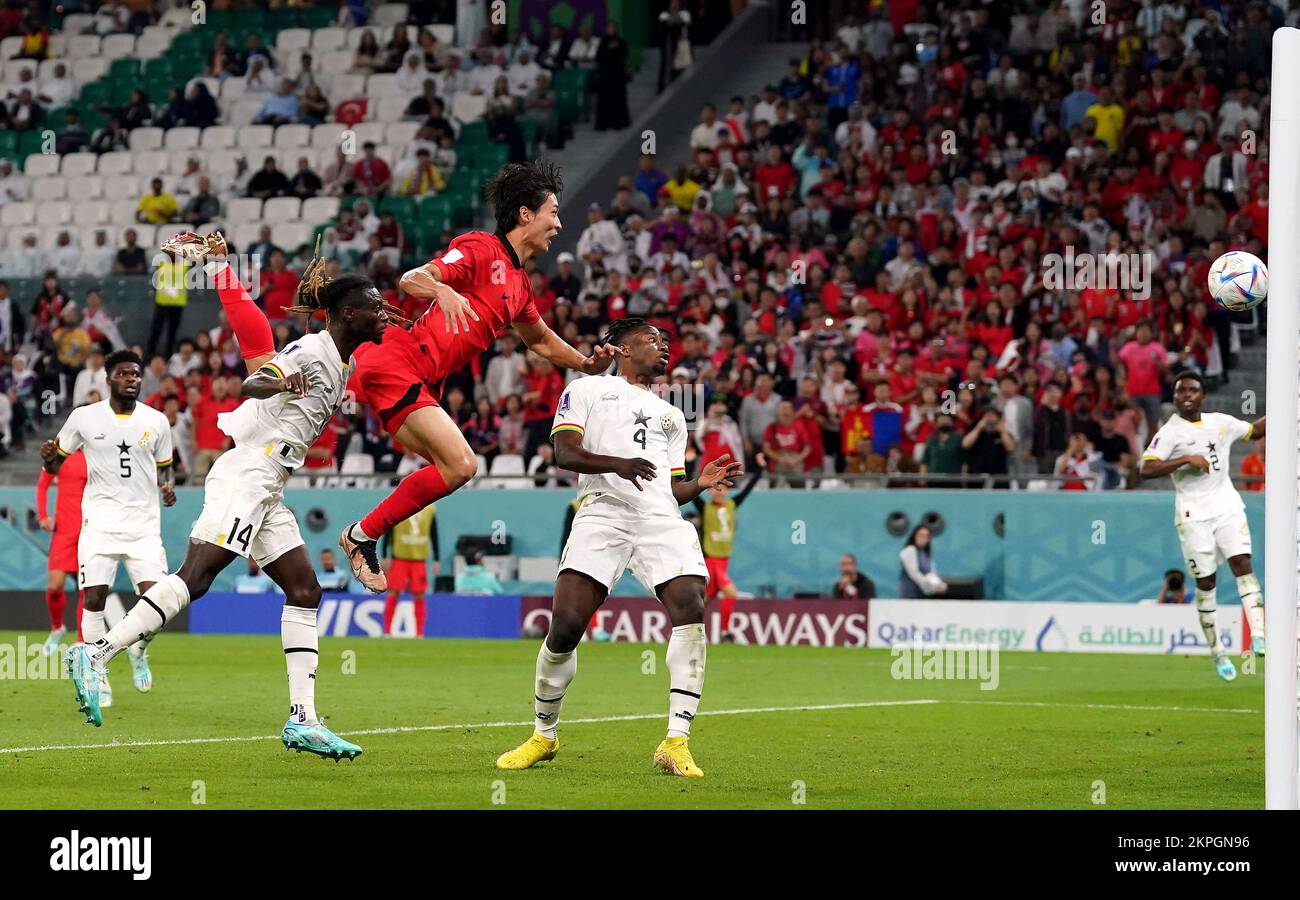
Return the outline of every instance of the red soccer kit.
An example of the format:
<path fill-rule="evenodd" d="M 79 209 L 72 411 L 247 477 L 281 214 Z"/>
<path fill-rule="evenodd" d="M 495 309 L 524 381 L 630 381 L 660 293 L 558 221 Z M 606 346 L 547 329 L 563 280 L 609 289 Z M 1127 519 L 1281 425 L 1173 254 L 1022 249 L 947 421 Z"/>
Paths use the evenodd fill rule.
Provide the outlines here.
<path fill-rule="evenodd" d="M 78 451 L 65 459 L 56 476 L 42 470 L 37 483 L 37 511 L 40 519 L 48 519 L 48 490 L 57 477 L 57 495 L 53 529 L 48 557 L 48 570 L 75 574 L 78 570 L 78 541 L 82 523 L 81 502 L 87 479 L 87 469 L 84 453 Z"/>
<path fill-rule="evenodd" d="M 530 279 L 504 235 L 474 230 L 452 240 L 446 252 L 430 262 L 437 265 L 442 281 L 468 299 L 479 320 L 468 319 L 468 330 L 455 335 L 447 329 L 442 312 L 432 306 L 407 330 L 395 327 L 386 328 L 381 345 L 365 344 L 355 353 L 356 369 L 350 384 L 358 399 L 369 404 L 379 417 L 386 432 L 393 436 L 413 410 L 438 404 L 435 398 L 446 378 L 485 351 L 504 330 L 514 323 L 528 324 L 540 320 Z"/>

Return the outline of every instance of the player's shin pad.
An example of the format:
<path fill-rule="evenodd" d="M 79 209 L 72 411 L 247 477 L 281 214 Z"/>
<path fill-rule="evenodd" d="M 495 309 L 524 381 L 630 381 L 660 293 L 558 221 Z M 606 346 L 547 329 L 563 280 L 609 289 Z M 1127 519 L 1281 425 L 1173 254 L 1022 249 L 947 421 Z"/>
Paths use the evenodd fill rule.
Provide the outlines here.
<path fill-rule="evenodd" d="M 185 583 L 177 574 L 170 574 L 154 584 L 140 599 L 125 617 L 101 639 L 96 641 L 91 651 L 92 661 L 99 665 L 104 665 L 121 651 L 137 641 L 152 637 L 190 603 L 190 593 Z"/>

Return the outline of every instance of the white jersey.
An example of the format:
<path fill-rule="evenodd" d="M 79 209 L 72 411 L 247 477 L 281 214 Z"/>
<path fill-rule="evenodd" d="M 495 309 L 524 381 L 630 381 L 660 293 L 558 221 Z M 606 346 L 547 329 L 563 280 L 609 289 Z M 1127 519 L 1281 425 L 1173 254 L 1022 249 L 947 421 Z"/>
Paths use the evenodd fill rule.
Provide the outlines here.
<path fill-rule="evenodd" d="M 110 534 L 139 536 L 160 534 L 161 522 L 157 470 L 172 464 L 173 451 L 171 427 L 164 414 L 138 401 L 130 414 L 116 414 L 107 400 L 74 409 L 58 434 L 59 453 L 65 457 L 81 449 L 86 457 L 88 478 L 82 501 L 83 527 Z"/>
<path fill-rule="evenodd" d="M 1244 503 L 1230 480 L 1230 450 L 1232 442 L 1250 436 L 1253 431 L 1253 424 L 1223 413 L 1204 413 L 1198 422 L 1191 422 L 1176 414 L 1156 432 L 1143 456 L 1143 460 L 1167 460 L 1181 456 L 1201 455 L 1211 464 L 1207 474 L 1192 466 L 1181 466 L 1170 474 L 1176 491 L 1175 510 L 1176 522 L 1206 520 L 1244 511 Z"/>
<path fill-rule="evenodd" d="M 307 394 L 301 398 L 287 391 L 264 399 L 247 400 L 235 410 L 219 415 L 218 426 L 240 446 L 256 446 L 289 470 L 305 463 L 307 450 L 314 444 L 342 403 L 350 365 L 343 362 L 332 337 L 325 331 L 305 336 L 290 344 L 262 367 L 283 378 L 300 371 L 307 378 Z"/>
<path fill-rule="evenodd" d="M 589 452 L 621 458 L 643 458 L 655 465 L 657 474 L 653 482 L 640 482 L 643 490 L 638 490 L 632 482 L 614 474 L 579 474 L 579 498 L 583 499 L 592 494 L 612 495 L 643 515 L 670 516 L 681 519 L 680 507 L 672 494 L 672 479 L 685 475 L 686 423 L 681 411 L 646 388 L 633 385 L 624 378 L 616 375 L 582 376 L 569 384 L 558 403 L 551 436 L 564 431 L 575 432 L 582 436 L 582 447 Z"/>

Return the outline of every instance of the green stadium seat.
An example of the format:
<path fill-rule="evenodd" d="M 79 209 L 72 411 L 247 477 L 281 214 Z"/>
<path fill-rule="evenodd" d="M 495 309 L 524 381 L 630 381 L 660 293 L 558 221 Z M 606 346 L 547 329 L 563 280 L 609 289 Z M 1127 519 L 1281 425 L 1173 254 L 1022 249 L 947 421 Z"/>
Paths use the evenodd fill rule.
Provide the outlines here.
<path fill-rule="evenodd" d="M 539 125 L 537 121 L 532 119 L 522 118 L 518 120 L 524 137 L 526 155 L 530 158 L 535 158 L 537 148 Z"/>
<path fill-rule="evenodd" d="M 163 82 L 168 88 L 175 79 L 174 62 L 169 56 L 163 56 L 145 61 L 143 68 L 143 77 L 150 82 Z"/>
<path fill-rule="evenodd" d="M 111 99 L 113 90 L 111 81 L 107 77 L 83 85 L 78 96 L 78 102 L 84 109 L 92 109 L 111 104 Z"/>
<path fill-rule="evenodd" d="M 490 139 L 487 124 L 483 119 L 477 119 L 464 124 L 460 136 L 459 144 L 470 144 L 489 143 Z"/>
<path fill-rule="evenodd" d="M 556 100 L 556 111 L 562 121 L 571 122 L 580 118 L 585 106 L 585 95 L 578 92 L 577 88 L 569 87 L 555 90 Z"/>
<path fill-rule="evenodd" d="M 18 148 L 19 138 L 19 132 L 5 130 L 7 131 L 0 131 L 0 158 L 13 160 Z"/>
<path fill-rule="evenodd" d="M 19 135 L 16 153 L 17 158 L 15 162 L 17 168 L 24 168 L 27 156 L 41 152 L 43 140 L 41 132 L 37 130 L 23 132 Z"/>
<path fill-rule="evenodd" d="M 581 93 L 586 93 L 588 74 L 586 70 L 577 68 L 565 68 L 554 73 L 553 88 L 556 92 L 563 90 L 577 91 Z"/>
<path fill-rule="evenodd" d="M 386 196 L 379 201 L 378 212 L 391 212 L 397 220 L 406 228 L 417 220 L 416 207 L 416 198 L 400 196 Z"/>
<path fill-rule="evenodd" d="M 112 61 L 109 68 L 108 77 L 115 79 L 138 79 L 141 69 L 141 64 L 139 60 L 132 58 L 120 58 Z"/>
<path fill-rule="evenodd" d="M 450 228 L 454 215 L 454 200 L 448 193 L 430 195 L 422 198 L 419 202 L 418 220 L 422 226 L 432 228 L 436 226 L 439 232 Z"/>
<path fill-rule="evenodd" d="M 340 212 L 346 210 L 351 210 L 359 197 L 355 195 L 341 197 L 339 208 Z"/>
<path fill-rule="evenodd" d="M 338 17 L 338 10 L 334 7 L 313 7 L 300 10 L 302 26 L 313 30 L 332 26 Z"/>

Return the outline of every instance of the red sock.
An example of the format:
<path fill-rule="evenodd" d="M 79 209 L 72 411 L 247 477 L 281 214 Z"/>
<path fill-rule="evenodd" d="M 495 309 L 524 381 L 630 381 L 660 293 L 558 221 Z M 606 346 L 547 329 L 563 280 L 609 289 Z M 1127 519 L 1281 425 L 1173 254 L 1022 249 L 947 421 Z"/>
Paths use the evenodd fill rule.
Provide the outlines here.
<path fill-rule="evenodd" d="M 360 522 L 361 532 L 376 539 L 423 508 L 448 494 L 444 478 L 435 466 L 429 465 L 404 478 L 393 492 Z"/>
<path fill-rule="evenodd" d="M 720 603 L 721 615 L 721 629 L 724 634 L 728 632 L 730 628 L 730 620 L 735 607 L 735 600 L 734 598 L 723 595 Z"/>
<path fill-rule="evenodd" d="M 76 620 L 77 632 L 77 638 L 78 642 L 84 642 L 84 638 L 82 632 L 82 620 L 84 612 L 84 590 L 78 590 L 78 603 Z"/>
<path fill-rule="evenodd" d="M 398 601 L 398 592 L 390 592 L 387 596 L 384 607 L 383 616 L 384 634 L 392 634 L 392 623 Z"/>
<path fill-rule="evenodd" d="M 252 299 L 237 277 L 232 267 L 228 265 L 219 271 L 216 277 L 217 292 L 239 346 L 240 355 L 246 360 L 274 353 L 274 340 L 268 318 Z"/>
<path fill-rule="evenodd" d="M 427 612 L 425 598 L 421 595 L 414 595 L 413 599 L 416 627 L 416 637 L 423 637 Z"/>
<path fill-rule="evenodd" d="M 64 590 L 60 587 L 46 590 L 45 599 L 51 623 L 51 631 L 62 627 L 67 602 Z"/>

